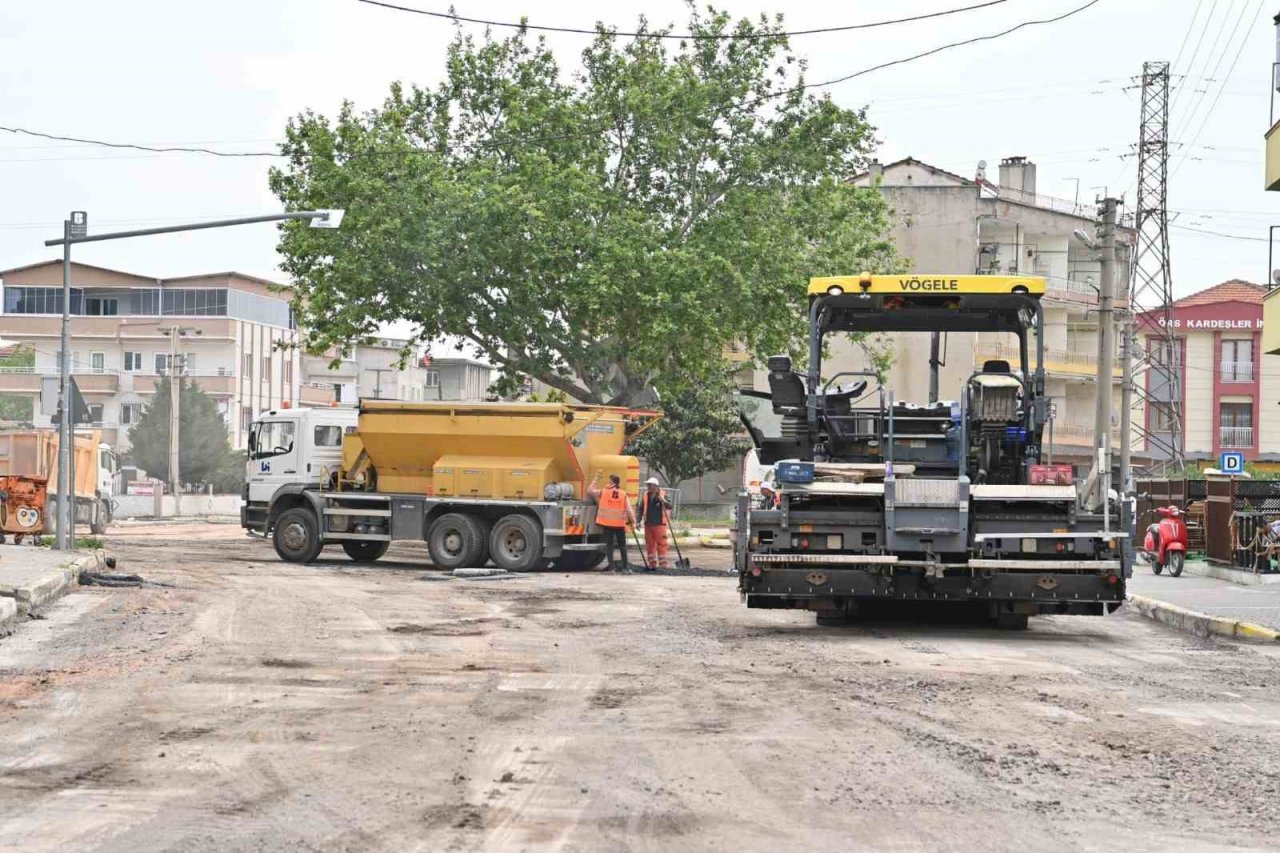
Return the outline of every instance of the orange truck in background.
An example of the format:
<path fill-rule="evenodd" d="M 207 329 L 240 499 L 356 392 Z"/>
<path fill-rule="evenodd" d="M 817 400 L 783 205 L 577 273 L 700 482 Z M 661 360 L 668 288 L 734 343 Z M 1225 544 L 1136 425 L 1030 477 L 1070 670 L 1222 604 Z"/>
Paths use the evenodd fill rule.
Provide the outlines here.
<path fill-rule="evenodd" d="M 40 532 L 54 532 L 56 525 L 56 488 L 58 480 L 58 431 L 52 428 L 0 430 L 0 478 L 13 477 L 26 478 L 33 481 L 44 478 L 48 495 Z M 111 518 L 113 476 L 118 467 L 114 450 L 100 443 L 100 432 L 88 431 L 76 435 L 74 463 L 76 522 L 89 525 L 93 533 L 102 534 Z"/>

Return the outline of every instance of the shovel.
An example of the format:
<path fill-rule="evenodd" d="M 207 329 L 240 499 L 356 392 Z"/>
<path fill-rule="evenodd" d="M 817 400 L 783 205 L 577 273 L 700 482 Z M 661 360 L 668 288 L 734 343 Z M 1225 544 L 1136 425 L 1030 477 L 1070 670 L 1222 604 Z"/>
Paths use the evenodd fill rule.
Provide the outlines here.
<path fill-rule="evenodd" d="M 682 570 L 687 570 L 691 569 L 691 564 L 689 560 L 683 557 L 678 542 L 678 538 L 671 523 L 669 513 L 664 512 L 665 518 L 672 544 L 673 544 L 677 553 L 677 559 L 675 563 L 675 568 Z"/>
<path fill-rule="evenodd" d="M 650 569 L 647 559 L 647 555 L 643 545 L 639 539 L 636 527 L 633 524 L 631 528 L 633 534 L 633 538 L 640 552 L 641 558 L 646 571 L 650 570 Z"/>

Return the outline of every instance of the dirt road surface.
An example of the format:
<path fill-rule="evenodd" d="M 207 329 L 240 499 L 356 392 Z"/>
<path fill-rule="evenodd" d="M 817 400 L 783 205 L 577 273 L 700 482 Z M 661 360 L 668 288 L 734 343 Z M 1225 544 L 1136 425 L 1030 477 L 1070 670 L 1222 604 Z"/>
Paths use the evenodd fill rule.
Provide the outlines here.
<path fill-rule="evenodd" d="M 805 613 L 744 610 L 728 577 L 665 577 L 554 573 L 507 581 L 448 580 L 423 566 L 421 549 L 395 547 L 384 563 L 357 567 L 339 553 L 312 567 L 282 564 L 266 545 L 229 526 L 138 527 L 110 536 L 121 566 L 173 588 L 80 589 L 0 644 L 0 849 L 29 851 L 490 850 L 834 850 L 1275 850 L 1280 841 L 1280 649 L 1191 639 L 1133 616 L 1040 618 L 1025 633 L 1003 633 L 978 624 L 929 625 L 916 620 L 822 629 Z M 694 564 L 724 563 L 725 554 L 695 550 Z"/>

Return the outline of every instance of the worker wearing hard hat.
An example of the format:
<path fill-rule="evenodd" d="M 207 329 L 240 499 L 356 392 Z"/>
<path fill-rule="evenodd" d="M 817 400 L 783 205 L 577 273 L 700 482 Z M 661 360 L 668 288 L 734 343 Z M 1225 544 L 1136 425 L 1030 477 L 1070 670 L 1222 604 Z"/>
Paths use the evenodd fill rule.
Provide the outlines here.
<path fill-rule="evenodd" d="M 645 482 L 646 490 L 638 498 L 636 514 L 644 526 L 644 540 L 646 556 L 646 568 L 651 571 L 661 568 L 670 568 L 668 553 L 669 543 L 669 513 L 671 503 L 656 477 L 651 477 Z"/>
<path fill-rule="evenodd" d="M 605 548 L 610 570 L 629 573 L 626 533 L 627 527 L 635 525 L 635 517 L 625 492 L 622 490 L 619 476 L 610 474 L 608 484 L 603 490 L 596 485 L 600 476 L 598 471 L 588 492 L 597 504 L 595 521 L 605 535 Z M 621 560 L 620 570 L 614 560 L 613 553 L 615 546 L 620 550 Z"/>

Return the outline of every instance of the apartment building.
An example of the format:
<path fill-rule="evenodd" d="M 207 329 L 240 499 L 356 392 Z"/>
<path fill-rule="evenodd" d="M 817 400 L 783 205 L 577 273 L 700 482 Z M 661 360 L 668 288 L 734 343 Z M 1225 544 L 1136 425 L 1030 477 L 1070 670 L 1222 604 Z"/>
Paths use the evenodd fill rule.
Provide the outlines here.
<path fill-rule="evenodd" d="M 1263 302 L 1267 286 L 1233 279 L 1175 301 L 1169 313 L 1175 339 L 1173 358 L 1165 363 L 1175 365 L 1176 389 L 1163 388 L 1165 370 L 1142 371 L 1134 380 L 1159 400 L 1171 391 L 1179 393 L 1183 402 L 1180 413 L 1184 453 L 1187 460 L 1213 466 L 1223 450 L 1241 451 L 1247 460 L 1257 463 L 1280 463 L 1280 409 L 1274 401 L 1280 400 L 1280 359 L 1269 365 L 1259 362 L 1264 333 Z M 1171 434 L 1168 425 L 1153 422 L 1161 410 L 1148 410 L 1146 429 L 1158 436 Z M 1163 318 L 1153 318 L 1163 326 Z"/>
<path fill-rule="evenodd" d="M 71 270 L 71 371 L 106 441 L 127 450 L 129 429 L 154 395 L 157 380 L 167 372 L 171 343 L 168 329 L 179 327 L 178 350 L 185 374 L 216 400 L 234 446 L 244 447 L 249 424 L 259 411 L 287 402 L 299 403 L 299 359 L 289 300 L 276 283 L 235 272 L 161 279 L 73 262 Z M 29 368 L 5 368 L 0 374 L 0 394 L 30 397 L 36 425 L 48 425 L 50 418 L 40 400 L 44 376 L 56 376 L 60 369 L 60 334 L 62 306 L 62 262 L 50 261 L 0 272 L 0 337 L 35 351 L 35 365 Z"/>
<path fill-rule="evenodd" d="M 873 163 L 868 171 L 851 179 L 858 186 L 878 186 L 893 211 L 893 240 L 914 273 L 1029 274 L 1046 278 L 1048 291 L 1042 303 L 1045 315 L 1045 347 L 1046 389 L 1053 405 L 1052 443 L 1045 435 L 1055 461 L 1086 462 L 1093 442 L 1098 331 L 1097 312 L 1100 263 L 1097 252 L 1076 234 L 1094 235 L 1096 207 L 1037 193 L 1035 164 L 1023 156 L 1001 160 L 996 183 L 988 178 L 985 161 L 979 162 L 972 179 L 909 157 L 889 164 Z M 1016 338 L 1010 334 L 943 335 L 939 384 L 943 397 L 961 386 L 971 372 L 988 359 L 1005 359 L 1017 364 Z M 930 340 L 928 334 L 902 334 L 883 342 L 894 356 L 889 378 L 898 399 L 925 402 L 928 394 Z M 868 361 L 858 348 L 842 345 L 835 348 L 828 370 L 863 369 Z M 1113 382 L 1113 411 L 1119 413 L 1121 371 L 1117 359 Z M 1117 229 L 1118 243 L 1131 246 L 1135 234 L 1127 224 Z M 1122 294 L 1128 278 L 1127 263 L 1118 264 L 1117 286 Z M 1118 441 L 1118 413 L 1112 438 Z"/>
<path fill-rule="evenodd" d="M 437 358 L 415 355 L 402 369 L 399 358 L 408 341 L 392 338 L 378 338 L 345 348 L 337 358 L 337 349 L 318 355 L 303 354 L 302 358 L 303 380 L 303 405 L 353 404 L 362 398 L 414 401 L 454 400 L 461 401 L 480 401 L 485 400 L 491 380 L 492 367 L 469 358 Z"/>

